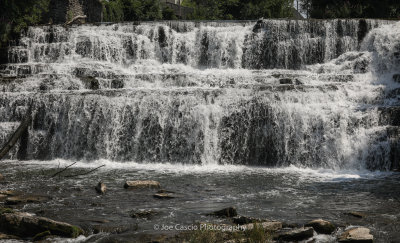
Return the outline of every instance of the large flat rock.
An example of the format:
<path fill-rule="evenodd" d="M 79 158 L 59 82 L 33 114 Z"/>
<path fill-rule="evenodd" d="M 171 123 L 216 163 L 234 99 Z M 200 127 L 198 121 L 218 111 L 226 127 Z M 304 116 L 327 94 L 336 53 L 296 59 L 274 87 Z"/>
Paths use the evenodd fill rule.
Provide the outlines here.
<path fill-rule="evenodd" d="M 143 189 L 148 188 L 153 189 L 157 189 L 161 188 L 161 186 L 159 182 L 150 180 L 136 180 L 134 181 L 126 181 L 124 185 L 124 188 L 129 189 Z"/>
<path fill-rule="evenodd" d="M 13 235 L 21 237 L 32 237 L 38 234 L 49 230 L 51 234 L 63 237 L 74 238 L 78 236 L 83 233 L 83 230 L 80 228 L 67 223 L 61 222 L 46 218 L 42 217 L 38 217 L 28 213 L 16 212 L 7 212 L 0 215 L 0 231 L 4 233 Z"/>
<path fill-rule="evenodd" d="M 354 228 L 347 230 L 343 233 L 341 235 L 338 240 L 339 242 L 346 243 L 373 243 L 373 235 L 370 234 L 370 230 L 368 228 L 362 227 L 357 227 L 359 228 Z"/>

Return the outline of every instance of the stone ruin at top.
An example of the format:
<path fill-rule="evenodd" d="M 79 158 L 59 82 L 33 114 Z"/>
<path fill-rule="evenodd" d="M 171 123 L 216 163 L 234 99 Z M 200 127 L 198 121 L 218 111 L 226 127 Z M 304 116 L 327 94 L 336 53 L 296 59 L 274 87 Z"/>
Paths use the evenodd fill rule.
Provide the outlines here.
<path fill-rule="evenodd" d="M 100 0 L 51 0 L 50 7 L 50 14 L 51 22 L 57 24 L 68 23 L 72 21 L 78 21 L 79 23 L 90 22 L 102 22 L 102 10 L 103 6 Z"/>

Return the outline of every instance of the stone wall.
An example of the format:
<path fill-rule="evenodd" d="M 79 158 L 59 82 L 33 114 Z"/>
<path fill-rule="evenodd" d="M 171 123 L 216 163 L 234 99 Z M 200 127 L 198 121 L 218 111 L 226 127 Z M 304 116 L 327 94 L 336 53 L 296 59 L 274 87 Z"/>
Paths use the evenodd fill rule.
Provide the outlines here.
<path fill-rule="evenodd" d="M 51 0 L 50 11 L 50 17 L 52 22 L 56 24 L 61 24 L 66 22 L 72 19 L 77 16 L 87 15 L 86 22 L 102 22 L 102 11 L 103 7 L 100 0 Z"/>

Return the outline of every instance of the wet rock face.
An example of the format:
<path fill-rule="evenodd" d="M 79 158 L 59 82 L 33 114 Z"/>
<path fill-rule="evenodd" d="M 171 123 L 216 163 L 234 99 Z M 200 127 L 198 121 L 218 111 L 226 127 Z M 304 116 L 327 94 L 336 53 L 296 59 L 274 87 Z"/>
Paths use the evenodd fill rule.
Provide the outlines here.
<path fill-rule="evenodd" d="M 331 222 L 320 219 L 316 219 L 316 220 L 311 221 L 304 226 L 308 227 L 312 227 L 317 233 L 324 234 L 330 234 L 335 231 L 336 228 Z"/>
<path fill-rule="evenodd" d="M 288 242 L 296 241 L 300 241 L 313 237 L 313 228 L 311 227 L 305 227 L 303 228 L 299 228 L 291 230 L 280 232 L 277 233 L 274 237 L 274 239 L 281 241 L 290 241 Z"/>

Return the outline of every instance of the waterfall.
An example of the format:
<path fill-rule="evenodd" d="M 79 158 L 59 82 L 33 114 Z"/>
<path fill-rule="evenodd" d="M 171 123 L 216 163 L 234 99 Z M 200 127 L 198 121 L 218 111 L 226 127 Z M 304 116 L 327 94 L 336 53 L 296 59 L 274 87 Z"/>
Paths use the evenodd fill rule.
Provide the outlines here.
<path fill-rule="evenodd" d="M 198 164 L 235 164 L 269 166 L 300 166 L 339 169 L 370 169 L 388 170 L 398 167 L 400 148 L 398 126 L 399 83 L 394 82 L 393 77 L 400 72 L 400 26 L 398 22 L 382 20 L 280 20 L 201 22 L 174 21 L 89 25 L 66 27 L 56 25 L 30 27 L 17 44 L 9 49 L 9 63 L 0 67 L 0 142 L 3 143 L 24 115 L 29 103 L 33 100 L 32 119 L 28 141 L 15 147 L 9 155 L 10 159 L 30 159 L 49 160 L 57 158 L 83 160 L 109 159 L 115 161 L 125 161 Z M 21 149 L 28 152 L 20 154 Z"/>

